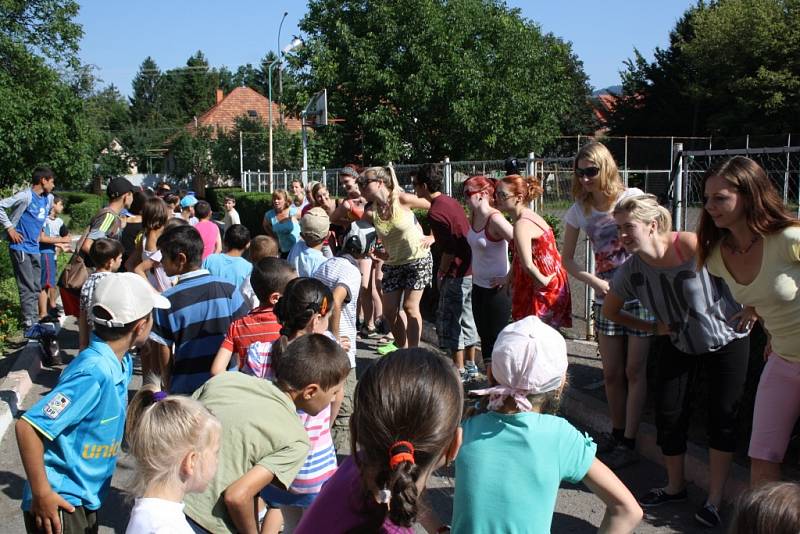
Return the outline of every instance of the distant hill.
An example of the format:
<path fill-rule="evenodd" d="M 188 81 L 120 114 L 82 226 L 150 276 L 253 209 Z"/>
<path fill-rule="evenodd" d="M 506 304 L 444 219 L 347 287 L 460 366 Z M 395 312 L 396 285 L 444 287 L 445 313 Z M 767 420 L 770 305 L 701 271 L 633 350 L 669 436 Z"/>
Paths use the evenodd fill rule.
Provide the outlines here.
<path fill-rule="evenodd" d="M 622 93 L 623 88 L 622 85 L 616 85 L 596 90 L 592 94 L 592 96 L 598 96 L 602 94 L 606 94 L 613 93 L 618 95 Z"/>

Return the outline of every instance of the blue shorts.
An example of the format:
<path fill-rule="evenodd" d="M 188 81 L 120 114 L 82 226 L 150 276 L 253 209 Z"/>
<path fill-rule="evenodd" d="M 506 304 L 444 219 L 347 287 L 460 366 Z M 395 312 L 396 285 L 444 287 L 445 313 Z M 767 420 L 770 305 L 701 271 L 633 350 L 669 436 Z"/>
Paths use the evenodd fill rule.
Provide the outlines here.
<path fill-rule="evenodd" d="M 260 496 L 267 504 L 271 508 L 276 508 L 280 506 L 286 506 L 302 508 L 308 508 L 319 493 L 307 494 L 299 494 L 291 493 L 285 490 L 280 489 L 270 484 L 261 490 Z"/>
<path fill-rule="evenodd" d="M 56 287 L 56 270 L 57 270 L 55 257 L 55 253 L 45 253 L 43 252 L 40 254 L 41 258 L 41 289 L 43 290 Z"/>

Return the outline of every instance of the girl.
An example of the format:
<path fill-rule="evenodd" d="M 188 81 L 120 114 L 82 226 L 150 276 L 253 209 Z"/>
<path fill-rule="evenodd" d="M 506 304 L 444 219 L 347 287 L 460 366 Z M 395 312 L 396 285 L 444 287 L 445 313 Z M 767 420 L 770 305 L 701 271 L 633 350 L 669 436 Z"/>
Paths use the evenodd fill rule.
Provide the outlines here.
<path fill-rule="evenodd" d="M 473 277 L 472 306 L 473 314 L 481 343 L 481 350 L 488 374 L 491 363 L 491 356 L 497 335 L 508 323 L 511 316 L 511 299 L 508 292 L 504 287 L 509 273 L 508 244 L 513 238 L 513 227 L 494 206 L 495 182 L 483 176 L 473 176 L 464 182 L 464 192 L 469 211 L 470 227 L 467 238 L 472 254 L 472 271 Z"/>
<path fill-rule="evenodd" d="M 273 209 L 266 212 L 262 222 L 262 226 L 266 233 L 278 240 L 281 254 L 281 257 L 286 258 L 291 249 L 300 237 L 300 227 L 298 221 L 299 209 L 291 204 L 287 191 L 278 189 L 274 192 L 272 196 Z"/>
<path fill-rule="evenodd" d="M 330 217 L 336 208 L 335 200 L 330 198 L 330 194 L 326 186 L 319 182 L 312 190 L 312 196 L 315 207 L 320 207 L 326 211 Z"/>
<path fill-rule="evenodd" d="M 513 260 L 511 276 L 513 292 L 512 301 L 512 320 L 518 320 L 530 315 L 535 315 L 554 328 L 571 327 L 571 296 L 566 272 L 563 267 L 553 231 L 543 218 L 527 207 L 530 203 L 541 195 L 543 190 L 538 182 L 532 178 L 525 179 L 519 175 L 510 175 L 503 178 L 497 185 L 495 196 L 498 208 L 510 216 L 514 225 L 512 246 Z"/>
<path fill-rule="evenodd" d="M 283 523 L 283 532 L 289 534 L 294 530 L 304 511 L 312 502 L 324 484 L 335 473 L 337 462 L 330 427 L 335 418 L 342 399 L 341 390 L 333 403 L 314 416 L 297 411 L 308 433 L 311 447 L 305 464 L 287 492 L 270 486 L 261 491 L 261 496 L 270 508 L 265 520 L 262 534 L 278 534 Z M 282 296 L 273 309 L 281 325 L 281 338 L 274 343 L 253 342 L 248 349 L 247 360 L 243 372 L 264 378 L 273 379 L 272 369 L 286 349 L 288 343 L 306 334 L 320 334 L 327 333 L 333 298 L 331 291 L 321 281 L 311 278 L 296 278 L 288 283 Z"/>
<path fill-rule="evenodd" d="M 612 209 L 621 199 L 644 193 L 636 188 L 624 189 L 616 164 L 609 150 L 601 143 L 591 142 L 581 148 L 575 158 L 572 192 L 576 201 L 566 213 L 562 261 L 569 274 L 595 290 L 593 313 L 599 353 L 602 361 L 605 387 L 612 424 L 612 438 L 607 462 L 615 469 L 639 461 L 635 449 L 635 441 L 646 397 L 646 362 L 650 347 L 651 333 L 628 329 L 611 321 L 601 314 L 601 306 L 616 268 L 629 257 L 618 240 Z M 574 260 L 580 230 L 587 235 L 593 247 L 595 258 L 595 273 L 588 272 Z M 653 321 L 652 317 L 636 300 L 626 304 L 626 311 L 642 319 Z M 625 352 L 627 335 L 627 355 Z"/>
<path fill-rule="evenodd" d="M 642 511 L 629 491 L 607 466 L 595 458 L 596 444 L 565 420 L 555 415 L 566 378 L 567 364 L 566 344 L 562 336 L 535 316 L 529 316 L 503 329 L 498 338 L 493 353 L 493 387 L 471 393 L 489 396 L 488 410 L 468 418 L 463 424 L 463 444 L 456 462 L 456 479 L 452 531 L 456 533 L 483 534 L 498 532 L 550 532 L 559 485 L 563 479 L 575 483 L 582 482 L 606 504 L 606 511 L 599 532 L 630 533 L 642 518 Z M 491 513 L 484 504 L 485 499 L 492 499 Z"/>
<path fill-rule="evenodd" d="M 164 231 L 168 222 L 172 219 L 169 206 L 160 198 L 155 197 L 147 200 L 142 211 L 142 233 L 137 242 L 137 252 L 132 257 L 132 271 L 146 278 L 157 291 L 162 292 L 172 286 L 170 279 L 164 271 L 160 263 L 162 255 L 156 245 L 159 237 Z"/>
<path fill-rule="evenodd" d="M 302 181 L 299 179 L 292 179 L 290 186 L 289 191 L 291 191 L 291 197 L 290 201 L 301 210 L 305 207 L 308 202 L 306 198 L 304 187 Z"/>
<path fill-rule="evenodd" d="M 710 169 L 704 177 L 705 205 L 698 228 L 698 265 L 705 265 L 710 273 L 725 279 L 736 301 L 753 308 L 760 318 L 769 340 L 765 352 L 766 364 L 761 375 L 756 395 L 749 455 L 751 459 L 751 486 L 780 479 L 780 468 L 794 426 L 800 414 L 800 345 L 797 334 L 800 329 L 800 295 L 797 290 L 800 280 L 800 222 L 787 214 L 784 205 L 764 170 L 750 158 L 738 156 L 721 162 Z"/>
<path fill-rule="evenodd" d="M 382 283 L 384 316 L 393 334 L 396 347 L 417 347 L 420 341 L 422 326 L 422 319 L 419 306 L 424 288 L 432 282 L 432 268 L 433 262 L 430 250 L 434 238 L 424 235 L 411 209 L 430 209 L 430 203 L 413 195 L 402 192 L 396 178 L 393 168 L 372 167 L 365 170 L 359 185 L 366 200 L 374 203 L 373 210 L 367 211 L 365 218 L 372 223 L 385 249 L 384 253 L 376 252 L 375 256 L 385 260 L 382 270 L 384 274 Z M 400 316 L 401 301 L 405 316 L 406 324 Z"/>
<path fill-rule="evenodd" d="M 128 408 L 126 433 L 130 454 L 135 458 L 137 466 L 134 483 L 135 493 L 143 496 L 136 499 L 125 534 L 150 534 L 158 532 L 167 532 L 179 534 L 194 534 L 183 513 L 183 499 L 186 493 L 204 491 L 216 472 L 220 444 L 221 424 L 199 401 L 183 396 L 168 396 L 154 384 L 145 384 L 135 395 Z"/>
<path fill-rule="evenodd" d="M 452 362 L 425 349 L 416 348 L 396 351 L 367 368 L 356 388 L 353 413 L 350 424 L 353 455 L 347 458 L 305 515 L 297 529 L 296 534 L 317 533 L 370 532 L 404 534 L 413 534 L 412 525 L 420 514 L 421 496 L 431 472 L 456 458 L 461 436 L 458 426 L 463 402 L 463 389 Z"/>
<path fill-rule="evenodd" d="M 729 530 L 729 534 L 795 534 L 800 531 L 800 484 L 793 482 L 771 483 L 749 491 L 742 495 L 737 504 L 736 511 Z"/>
<path fill-rule="evenodd" d="M 695 515 L 696 520 L 710 528 L 721 523 L 718 511 L 721 503 L 725 483 L 737 442 L 737 413 L 746 380 L 749 355 L 749 330 L 755 316 L 743 313 L 727 286 L 720 278 L 710 276 L 705 268 L 696 269 L 697 237 L 693 232 L 671 232 L 672 223 L 670 214 L 651 194 L 625 198 L 616 205 L 614 215 L 622 244 L 632 256 L 616 272 L 602 308 L 603 316 L 628 328 L 654 332 L 657 336 L 656 409 L 656 425 L 668 478 L 668 486 L 651 490 L 639 500 L 643 506 L 650 507 L 686 499 L 684 461 L 693 392 L 699 365 L 704 365 L 708 372 L 708 417 L 710 460 L 709 497 Z M 637 299 L 657 318 L 655 322 L 644 321 L 623 310 L 624 302 Z"/>

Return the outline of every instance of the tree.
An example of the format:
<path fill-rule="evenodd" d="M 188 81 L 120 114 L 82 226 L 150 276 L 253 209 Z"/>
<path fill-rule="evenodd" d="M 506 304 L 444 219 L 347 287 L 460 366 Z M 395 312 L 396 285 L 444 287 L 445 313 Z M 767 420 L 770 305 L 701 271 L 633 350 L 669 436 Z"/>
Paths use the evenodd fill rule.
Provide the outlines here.
<path fill-rule="evenodd" d="M 342 119 L 336 164 L 362 156 L 368 161 L 439 159 L 447 155 L 454 159 L 496 157 L 524 153 L 561 134 L 563 117 L 569 117 L 569 127 L 584 130 L 592 118 L 586 102 L 590 91 L 580 64 L 572 53 L 570 44 L 542 33 L 538 26 L 497 0 L 384 0 L 368 2 L 361 0 L 312 0 L 300 27 L 307 35 L 306 44 L 289 60 L 300 85 L 286 100 L 297 110 L 312 92 L 328 87 L 329 115 Z M 576 94 L 581 94 L 580 103 L 576 109 Z"/>
<path fill-rule="evenodd" d="M 162 74 L 156 62 L 149 55 L 141 64 L 137 73 L 132 82 L 133 93 L 130 99 L 130 115 L 133 123 L 141 125 L 155 125 L 160 121 L 161 115 L 159 109 L 159 91 Z"/>
<path fill-rule="evenodd" d="M 42 56 L 59 64 L 76 67 L 80 64 L 77 57 L 79 42 L 83 34 L 82 26 L 72 21 L 79 11 L 79 4 L 73 0 L 1 0 L 0 5 L 0 58 L 5 68 L 12 70 L 13 65 L 10 61 L 11 57 L 8 52 L 19 45 L 29 53 Z"/>

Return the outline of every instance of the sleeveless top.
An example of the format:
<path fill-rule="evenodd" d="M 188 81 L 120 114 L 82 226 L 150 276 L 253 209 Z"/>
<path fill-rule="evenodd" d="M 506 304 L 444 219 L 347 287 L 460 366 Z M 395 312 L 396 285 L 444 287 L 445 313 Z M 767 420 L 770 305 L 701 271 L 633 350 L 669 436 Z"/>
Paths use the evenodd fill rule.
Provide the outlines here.
<path fill-rule="evenodd" d="M 476 232 L 471 224 L 467 234 L 467 239 L 472 251 L 472 266 L 473 284 L 483 288 L 491 288 L 493 279 L 507 276 L 509 271 L 508 244 L 504 238 L 496 240 L 489 236 L 486 230 L 492 217 L 501 213 L 494 211 L 489 217 L 481 230 Z"/>
<path fill-rule="evenodd" d="M 429 249 L 421 245 L 422 233 L 416 225 L 416 221 L 413 212 L 402 207 L 398 200 L 394 200 L 392 206 L 392 213 L 390 218 L 385 220 L 380 217 L 377 209 L 374 213 L 373 221 L 376 232 L 390 258 L 385 261 L 386 265 L 393 266 L 404 265 L 425 257 L 429 254 Z"/>
<path fill-rule="evenodd" d="M 270 221 L 272 230 L 278 240 L 281 252 L 288 253 L 300 237 L 300 225 L 290 217 L 296 216 L 299 210 L 293 206 L 289 208 L 289 216 L 280 222 L 274 209 L 269 210 L 264 217 Z"/>
<path fill-rule="evenodd" d="M 513 240 L 511 244 L 513 256 L 512 268 L 513 272 L 512 319 L 516 321 L 530 315 L 535 315 L 552 328 L 572 327 L 572 312 L 571 295 L 566 271 L 563 267 L 560 254 L 557 248 L 555 237 L 552 228 L 543 228 L 531 218 L 524 216 L 520 218 L 528 220 L 544 231 L 543 235 L 531 242 L 533 263 L 545 277 L 556 273 L 547 286 L 534 287 L 535 281 L 525 270 L 520 259 Z"/>

